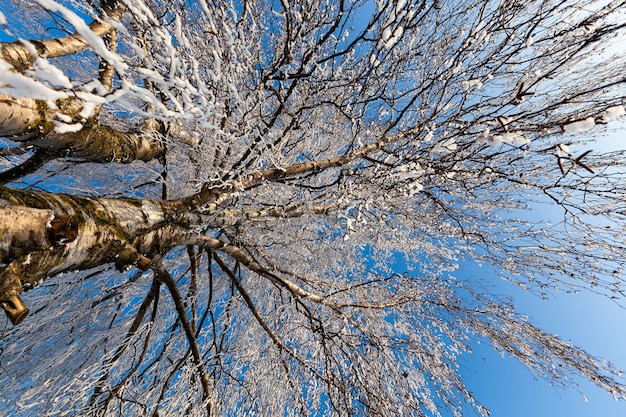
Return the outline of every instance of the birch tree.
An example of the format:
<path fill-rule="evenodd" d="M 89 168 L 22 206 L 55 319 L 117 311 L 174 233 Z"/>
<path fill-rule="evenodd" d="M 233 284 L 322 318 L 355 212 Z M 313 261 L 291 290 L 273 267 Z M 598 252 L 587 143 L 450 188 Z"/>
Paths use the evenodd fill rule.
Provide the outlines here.
<path fill-rule="evenodd" d="M 489 413 L 466 387 L 457 364 L 480 341 L 515 359 L 552 384 L 570 386 L 580 374 L 620 399 L 626 398 L 626 385 L 620 370 L 538 327 L 515 310 L 514 301 L 493 296 L 483 282 L 463 275 L 469 261 L 544 298 L 553 290 L 593 291 L 624 302 L 626 183 L 624 151 L 602 152 L 602 135 L 622 123 L 626 98 L 625 57 L 617 46 L 626 25 L 624 0 L 301 1 L 15 0 L 1 5 L 0 86 L 0 302 L 7 316 L 0 343 L 0 410 L 11 416 L 52 415 L 240 416 L 321 415 L 423 416 L 458 415 L 469 405 L 479 414 Z M 538 207 L 561 211 L 558 222 L 539 221 L 528 213 Z"/>

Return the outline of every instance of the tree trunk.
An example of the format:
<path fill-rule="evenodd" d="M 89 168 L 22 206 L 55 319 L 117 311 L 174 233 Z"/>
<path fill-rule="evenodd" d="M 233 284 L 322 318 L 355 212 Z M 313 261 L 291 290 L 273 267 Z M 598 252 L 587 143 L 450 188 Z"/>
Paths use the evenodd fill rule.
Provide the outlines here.
<path fill-rule="evenodd" d="M 182 221 L 181 215 L 175 219 L 166 202 L 146 200 L 91 198 L 11 189 L 0 186 L 0 260 L 4 265 L 0 270 L 0 303 L 4 303 L 5 311 L 10 315 L 8 308 L 22 290 L 31 288 L 42 280 L 61 272 L 87 269 L 113 262 L 120 271 L 134 264 L 145 270 L 149 263 L 145 255 L 149 257 L 171 247 L 183 236 L 180 232 L 186 226 L 176 223 Z"/>

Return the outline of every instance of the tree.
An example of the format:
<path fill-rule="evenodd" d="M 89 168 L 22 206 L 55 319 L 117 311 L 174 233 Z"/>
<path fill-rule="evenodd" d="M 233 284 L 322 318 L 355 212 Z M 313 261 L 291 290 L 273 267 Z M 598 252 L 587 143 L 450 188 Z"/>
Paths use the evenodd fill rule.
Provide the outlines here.
<path fill-rule="evenodd" d="M 502 0 L 498 1 L 258 1 L 212 2 L 11 0 L 3 4 L 0 70 L 0 131 L 3 161 L 0 191 L 0 300 L 9 320 L 0 345 L 2 407 L 8 415 L 440 415 L 445 409 L 458 414 L 466 402 L 487 413 L 465 386 L 457 368 L 458 358 L 478 341 L 487 341 L 553 383 L 567 385 L 570 377 L 581 374 L 619 398 L 626 398 L 626 386 L 619 370 L 534 325 L 515 310 L 513 301 L 496 297 L 481 282 L 463 277 L 460 265 L 475 262 L 544 297 L 552 289 L 586 289 L 623 301 L 625 201 L 625 152 L 594 152 L 593 141 L 624 114 L 624 55 L 611 53 L 611 45 L 623 34 L 625 1 Z M 539 205 L 551 205 L 563 211 L 559 224 L 533 221 L 526 213 Z"/>

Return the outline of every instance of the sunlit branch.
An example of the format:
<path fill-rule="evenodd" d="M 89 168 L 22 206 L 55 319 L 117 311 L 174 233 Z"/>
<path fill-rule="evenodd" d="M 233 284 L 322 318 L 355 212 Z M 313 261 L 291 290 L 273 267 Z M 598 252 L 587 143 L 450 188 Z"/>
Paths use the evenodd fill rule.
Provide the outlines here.
<path fill-rule="evenodd" d="M 271 168 L 259 171 L 236 181 L 231 181 L 222 186 L 212 187 L 193 196 L 179 200 L 178 206 L 185 209 L 201 206 L 210 213 L 226 201 L 232 199 L 235 192 L 253 187 L 265 181 L 291 178 L 311 172 L 320 172 L 330 168 L 342 166 L 359 159 L 380 149 L 387 145 L 407 137 L 416 132 L 406 131 L 375 143 L 363 146 L 355 151 L 328 159 L 301 163 L 283 168 Z"/>
<path fill-rule="evenodd" d="M 22 98 L 14 98 L 0 94 L 0 135 L 42 150 L 52 155 L 57 154 L 63 156 L 104 163 L 109 162 L 117 162 L 128 163 L 137 160 L 149 161 L 160 157 L 164 151 L 163 142 L 154 131 L 154 123 L 147 123 L 140 132 L 123 132 L 111 127 L 100 124 L 89 125 L 81 116 L 82 104 L 78 99 L 63 100 L 58 111 L 50 107 L 46 101 Z M 59 111 L 75 122 L 69 124 L 58 117 Z M 71 127 L 70 131 L 56 132 L 59 126 L 64 128 Z"/>
<path fill-rule="evenodd" d="M 54 58 L 76 54 L 90 47 L 90 43 L 84 37 L 77 33 L 75 33 L 66 37 L 43 40 L 37 40 L 25 41 L 30 44 L 25 46 L 24 41 L 18 41 L 6 43 L 0 43 L 0 54 L 3 59 L 19 69 L 26 69 L 35 61 L 36 57 L 33 53 L 33 49 L 39 57 Z M 112 27 L 105 19 L 118 20 L 124 13 L 127 7 L 123 2 L 115 0 L 105 0 L 101 2 L 105 20 L 95 20 L 89 25 L 89 29 L 96 37 L 102 37 L 111 31 Z"/>
<path fill-rule="evenodd" d="M 269 278 L 273 282 L 287 289 L 295 295 L 301 298 L 307 299 L 326 306 L 337 311 L 337 306 L 324 297 L 305 290 L 290 280 L 276 275 L 264 268 L 237 246 L 224 242 L 218 239 L 207 237 L 202 237 L 201 239 L 207 247 L 217 251 L 221 251 L 226 253 L 234 258 L 251 270 L 262 276 Z"/>

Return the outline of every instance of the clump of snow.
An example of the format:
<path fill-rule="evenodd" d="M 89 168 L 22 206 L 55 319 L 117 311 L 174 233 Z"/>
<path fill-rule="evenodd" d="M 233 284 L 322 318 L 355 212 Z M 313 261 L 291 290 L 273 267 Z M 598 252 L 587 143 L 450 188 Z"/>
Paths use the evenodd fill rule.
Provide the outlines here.
<path fill-rule="evenodd" d="M 398 26 L 393 32 L 393 34 L 389 33 L 389 34 L 385 40 L 385 45 L 384 43 L 385 48 L 390 49 L 396 44 L 403 33 L 403 28 L 402 26 Z M 386 31 L 383 35 L 383 39 L 385 37 Z"/>
<path fill-rule="evenodd" d="M 69 133 L 76 132 L 80 131 L 83 127 L 84 126 L 80 123 L 70 124 L 55 120 L 53 120 L 55 127 L 54 131 L 57 133 Z"/>
<path fill-rule="evenodd" d="M 98 105 L 102 105 L 106 102 L 105 98 L 95 94 L 90 93 L 86 91 L 78 91 L 74 94 L 81 99 L 82 104 L 82 108 L 79 114 L 82 117 L 86 119 L 93 116 Z"/>
<path fill-rule="evenodd" d="M 382 34 L 382 40 L 386 42 L 387 41 L 388 41 L 391 36 L 392 32 L 390 27 L 386 27 L 388 28 L 385 28 Z"/>
<path fill-rule="evenodd" d="M 72 122 L 72 118 L 69 116 L 68 115 L 57 112 L 56 111 L 55 115 L 59 120 L 63 122 L 70 123 Z"/>
<path fill-rule="evenodd" d="M 441 143 L 436 145 L 432 150 L 432 152 L 437 153 L 444 154 L 448 153 L 457 149 L 457 145 L 454 138 L 450 138 Z"/>
<path fill-rule="evenodd" d="M 462 88 L 466 91 L 468 91 L 474 89 L 479 89 L 483 86 L 482 82 L 478 79 L 469 79 L 471 80 L 466 80 L 462 81 Z"/>
<path fill-rule="evenodd" d="M 77 33 L 81 35 L 86 42 L 91 45 L 95 53 L 113 65 L 120 75 L 128 70 L 128 66 L 122 57 L 108 49 L 103 39 L 93 32 L 85 21 L 75 13 L 66 7 L 52 0 L 36 0 L 40 5 L 49 11 L 61 14 L 65 20 L 75 28 Z"/>
<path fill-rule="evenodd" d="M 52 87 L 72 89 L 72 84 L 69 78 L 59 69 L 44 58 L 38 57 L 35 62 L 32 69 L 26 71 L 27 74 L 43 82 Z"/>
<path fill-rule="evenodd" d="M 530 142 L 530 140 L 521 134 L 517 132 L 507 132 L 501 135 L 495 135 L 493 138 L 494 142 L 499 142 L 508 144 L 513 145 L 521 145 L 526 144 Z"/>
<path fill-rule="evenodd" d="M 409 190 L 408 192 L 409 196 L 412 196 L 418 193 L 424 189 L 424 187 L 422 183 L 418 181 L 413 181 L 409 186 Z"/>
<path fill-rule="evenodd" d="M 487 140 L 491 138 L 490 131 L 490 129 L 489 128 L 485 128 L 477 137 L 479 139 L 483 139 Z"/>
<path fill-rule="evenodd" d="M 508 144 L 511 145 L 521 145 L 529 143 L 531 141 L 519 132 L 506 132 L 502 134 L 490 135 L 490 129 L 486 127 L 477 137 L 480 142 L 492 145 Z"/>
<path fill-rule="evenodd" d="M 595 124 L 593 117 L 585 118 L 587 119 L 572 122 L 567 124 L 563 126 L 564 132 L 574 132 L 587 130 L 592 128 Z"/>
<path fill-rule="evenodd" d="M 396 168 L 392 174 L 392 176 L 396 178 L 401 181 L 418 178 L 424 174 L 424 170 L 419 163 L 415 162 L 410 162 L 410 163 L 402 165 Z"/>
<path fill-rule="evenodd" d="M 567 25 L 571 24 L 576 17 L 581 13 L 581 9 L 579 8 L 576 10 L 563 20 L 563 24 L 564 23 Z"/>
<path fill-rule="evenodd" d="M 607 123 L 611 121 L 617 120 L 626 114 L 626 111 L 623 105 L 616 105 L 618 106 L 613 106 L 606 109 L 600 116 L 600 121 L 603 123 Z"/>
<path fill-rule="evenodd" d="M 485 143 L 491 145 L 499 145 L 505 143 L 511 145 L 524 145 L 530 143 L 530 139 L 518 132 L 507 132 L 497 135 L 491 135 L 488 128 L 478 134 L 477 138 L 480 142 Z"/>
<path fill-rule="evenodd" d="M 6 19 L 3 13 L 0 10 L 0 25 L 6 25 L 7 23 Z"/>
<path fill-rule="evenodd" d="M 53 101 L 68 97 L 67 93 L 62 91 L 58 91 L 39 81 L 15 71 L 12 65 L 1 59 L 0 60 L 0 94 L 4 94 L 15 97 L 49 100 Z"/>
<path fill-rule="evenodd" d="M 81 111 L 79 115 L 84 118 L 88 118 L 94 115 L 98 104 L 92 101 L 84 101 L 83 104 Z"/>
<path fill-rule="evenodd" d="M 568 146 L 564 144 L 560 144 L 556 146 L 556 155 L 559 157 L 566 157 L 570 156 L 570 151 Z"/>

